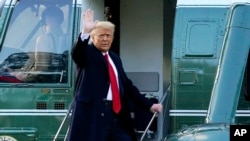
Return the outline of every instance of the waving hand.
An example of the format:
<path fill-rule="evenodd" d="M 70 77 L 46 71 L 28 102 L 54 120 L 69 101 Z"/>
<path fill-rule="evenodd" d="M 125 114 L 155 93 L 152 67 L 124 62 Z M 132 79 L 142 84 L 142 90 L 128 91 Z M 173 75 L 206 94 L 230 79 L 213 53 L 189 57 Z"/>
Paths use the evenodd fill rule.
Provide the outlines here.
<path fill-rule="evenodd" d="M 90 33 L 92 29 L 93 30 L 94 29 L 97 22 L 99 21 L 96 21 L 98 20 L 94 21 L 94 11 L 90 9 L 88 9 L 83 15 L 82 20 L 83 18 L 83 31 L 81 32 L 86 33 Z"/>

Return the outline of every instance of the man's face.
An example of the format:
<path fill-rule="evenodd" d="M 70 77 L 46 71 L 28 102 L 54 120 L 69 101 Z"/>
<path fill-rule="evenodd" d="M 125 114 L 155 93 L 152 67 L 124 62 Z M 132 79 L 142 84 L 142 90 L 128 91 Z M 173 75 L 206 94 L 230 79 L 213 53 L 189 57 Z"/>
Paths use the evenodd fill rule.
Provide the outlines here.
<path fill-rule="evenodd" d="M 107 52 L 110 48 L 113 40 L 113 34 L 111 30 L 107 29 L 104 29 L 100 28 L 98 29 L 94 29 L 96 30 L 95 33 L 92 37 L 92 41 L 96 48 L 101 51 L 103 52 Z"/>
<path fill-rule="evenodd" d="M 59 24 L 57 19 L 53 17 L 49 16 L 48 16 L 45 18 L 46 26 L 49 26 L 51 28 L 56 28 L 60 27 L 60 24 Z"/>

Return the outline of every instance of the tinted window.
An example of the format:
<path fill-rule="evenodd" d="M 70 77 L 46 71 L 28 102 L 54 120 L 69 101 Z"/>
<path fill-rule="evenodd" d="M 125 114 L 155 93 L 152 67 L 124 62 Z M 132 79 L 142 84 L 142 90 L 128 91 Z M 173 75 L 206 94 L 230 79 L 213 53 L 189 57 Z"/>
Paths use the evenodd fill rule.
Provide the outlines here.
<path fill-rule="evenodd" d="M 71 35 L 71 12 L 72 0 L 58 0 L 54 1 L 40 0 L 23 0 L 17 2 L 14 8 L 4 41 L 0 54 L 0 82 L 3 83 L 65 83 L 67 82 L 68 52 L 69 48 L 71 47 L 71 43 L 68 39 L 69 35 Z"/>

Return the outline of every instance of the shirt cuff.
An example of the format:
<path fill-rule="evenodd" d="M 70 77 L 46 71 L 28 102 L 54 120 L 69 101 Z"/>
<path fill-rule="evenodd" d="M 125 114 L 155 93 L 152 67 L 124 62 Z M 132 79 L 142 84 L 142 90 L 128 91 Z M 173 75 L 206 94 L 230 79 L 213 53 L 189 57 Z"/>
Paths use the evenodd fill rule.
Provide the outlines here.
<path fill-rule="evenodd" d="M 80 36 L 82 41 L 83 41 L 89 38 L 90 34 L 86 33 L 88 34 L 84 33 L 86 34 L 82 33 L 81 34 Z"/>

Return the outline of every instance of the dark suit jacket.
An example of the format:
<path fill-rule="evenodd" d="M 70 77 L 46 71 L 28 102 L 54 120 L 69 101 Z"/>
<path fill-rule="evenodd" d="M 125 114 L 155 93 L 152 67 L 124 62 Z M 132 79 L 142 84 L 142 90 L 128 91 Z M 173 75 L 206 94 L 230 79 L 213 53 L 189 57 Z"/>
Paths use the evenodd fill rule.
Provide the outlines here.
<path fill-rule="evenodd" d="M 80 141 L 99 141 L 97 134 L 99 128 L 102 124 L 102 119 L 105 115 L 103 113 L 105 106 L 105 102 L 104 100 L 107 96 L 108 91 L 109 87 L 109 78 L 108 67 L 104 58 L 103 54 L 92 44 L 88 44 L 88 40 L 82 41 L 80 36 L 72 49 L 71 55 L 77 67 L 77 79 L 75 93 L 75 99 L 76 101 L 72 119 L 70 136 L 70 140 L 73 141 L 79 140 Z M 118 116 L 119 121 L 124 128 L 131 135 L 134 140 L 136 140 L 132 122 L 131 120 L 129 103 L 132 102 L 137 105 L 145 109 L 149 110 L 153 103 L 140 94 L 139 90 L 132 84 L 131 80 L 127 77 L 125 72 L 123 68 L 121 60 L 118 55 L 111 51 L 108 52 L 113 61 L 116 67 L 118 73 L 120 93 L 121 95 L 122 108 Z"/>

